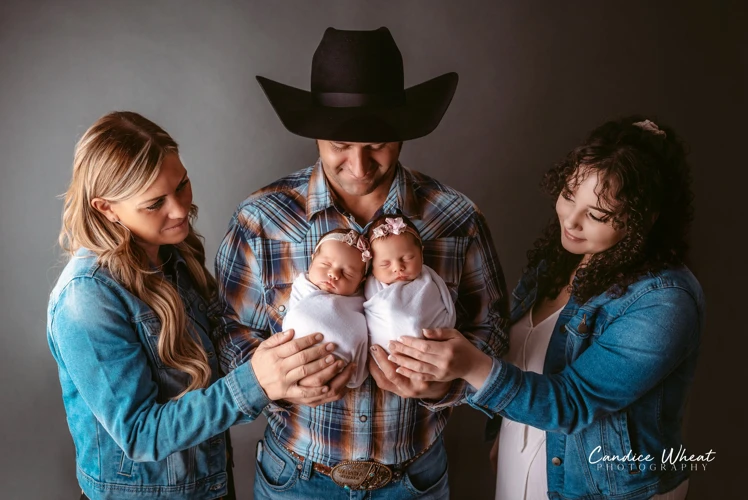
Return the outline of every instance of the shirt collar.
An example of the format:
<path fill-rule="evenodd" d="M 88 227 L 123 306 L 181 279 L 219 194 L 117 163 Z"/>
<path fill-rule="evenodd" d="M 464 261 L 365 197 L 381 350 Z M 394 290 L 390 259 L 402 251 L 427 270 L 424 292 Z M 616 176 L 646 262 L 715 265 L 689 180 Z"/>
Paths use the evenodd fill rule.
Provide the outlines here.
<path fill-rule="evenodd" d="M 415 182 L 411 173 L 398 162 L 395 175 L 384 203 L 381 210 L 382 213 L 394 213 L 399 212 L 410 218 L 421 218 L 421 207 L 416 197 L 415 190 Z M 343 212 L 342 208 L 337 206 L 323 170 L 321 159 L 319 159 L 313 168 L 309 179 L 306 206 L 306 213 L 307 221 L 311 221 L 314 215 L 318 212 L 334 207 Z"/>
<path fill-rule="evenodd" d="M 172 274 L 178 269 L 182 267 L 187 268 L 186 260 L 181 255 L 175 246 L 171 245 L 163 245 L 160 249 L 161 257 L 163 262 L 161 267 L 165 274 Z"/>

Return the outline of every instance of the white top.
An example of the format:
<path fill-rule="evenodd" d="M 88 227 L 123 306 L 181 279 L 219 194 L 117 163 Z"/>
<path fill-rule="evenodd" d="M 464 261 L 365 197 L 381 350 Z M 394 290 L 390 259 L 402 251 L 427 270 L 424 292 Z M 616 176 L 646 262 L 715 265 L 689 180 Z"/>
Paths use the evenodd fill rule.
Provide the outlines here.
<path fill-rule="evenodd" d="M 545 432 L 534 427 L 503 418 L 499 434 L 498 465 L 495 500 L 547 500 L 547 483 L 545 438 Z M 547 349 L 553 330 L 563 306 L 537 325 L 532 324 L 532 309 L 509 329 L 509 351 L 503 359 L 525 371 L 542 373 Z"/>

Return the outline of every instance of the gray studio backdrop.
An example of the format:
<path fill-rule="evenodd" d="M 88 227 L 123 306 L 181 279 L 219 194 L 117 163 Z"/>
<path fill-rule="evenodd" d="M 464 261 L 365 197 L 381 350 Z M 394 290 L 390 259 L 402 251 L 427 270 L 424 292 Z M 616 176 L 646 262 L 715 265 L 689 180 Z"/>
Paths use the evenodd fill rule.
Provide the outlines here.
<path fill-rule="evenodd" d="M 250 193 L 277 178 L 316 161 L 314 142 L 290 135 L 281 125 L 254 79 L 259 74 L 308 89 L 311 56 L 325 28 L 366 29 L 389 26 L 404 56 L 408 86 L 448 71 L 461 75 L 456 95 L 441 125 L 431 136 L 405 144 L 402 160 L 406 165 L 432 175 L 467 194 L 487 215 L 510 288 L 517 282 L 526 251 L 552 212 L 537 188 L 541 173 L 605 119 L 633 112 L 653 113 L 676 128 L 691 143 L 697 204 L 691 264 L 707 292 L 709 319 L 688 418 L 689 453 L 716 452 L 716 460 L 692 477 L 690 498 L 735 498 L 741 462 L 735 437 L 747 420 L 732 388 L 742 381 L 737 322 L 737 257 L 726 243 L 737 226 L 741 188 L 735 177 L 746 161 L 731 156 L 730 147 L 743 141 L 746 79 L 745 9 L 742 3 L 405 1 L 401 2 L 327 1 L 240 2 L 156 1 L 128 2 L 71 1 L 47 3 L 5 0 L 0 5 L 0 219 L 3 231 L 0 246 L 2 347 L 0 351 L 0 499 L 77 499 L 73 448 L 65 418 L 55 366 L 45 339 L 46 300 L 61 268 L 56 242 L 62 205 L 57 196 L 67 189 L 74 143 L 98 116 L 115 109 L 137 110 L 163 126 L 179 141 L 201 214 L 196 228 L 204 235 L 211 262 L 235 206 Z M 467 407 L 458 409 L 447 430 L 453 498 L 492 498 L 494 478 L 487 461 L 489 445 L 482 442 L 483 416 Z M 265 420 L 233 429 L 239 497 L 251 498 L 254 445 L 264 429 Z"/>

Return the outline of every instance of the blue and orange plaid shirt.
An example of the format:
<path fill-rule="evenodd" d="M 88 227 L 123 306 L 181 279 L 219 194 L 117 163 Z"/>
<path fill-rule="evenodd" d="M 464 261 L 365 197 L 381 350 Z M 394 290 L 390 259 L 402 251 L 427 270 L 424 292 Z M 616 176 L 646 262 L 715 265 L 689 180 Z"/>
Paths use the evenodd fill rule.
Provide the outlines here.
<path fill-rule="evenodd" d="M 362 227 L 336 202 L 319 160 L 316 165 L 289 175 L 254 193 L 237 208 L 216 257 L 216 275 L 222 307 L 221 364 L 226 373 L 249 360 L 260 342 L 281 330 L 294 277 L 308 270 L 316 243 L 324 233 L 336 228 L 352 228 L 363 233 L 369 225 Z M 372 220 L 384 214 L 402 214 L 410 218 L 419 230 L 424 244 L 424 263 L 434 269 L 445 281 L 456 305 L 458 330 L 486 353 L 497 358 L 507 350 L 508 342 L 505 327 L 508 316 L 507 297 L 503 273 L 484 217 L 467 197 L 427 176 L 399 165 L 385 202 Z M 370 375 L 359 388 L 351 390 L 340 400 L 313 408 L 279 401 L 271 404 L 264 410 L 272 433 L 287 448 L 315 462 L 332 467 L 342 460 L 374 460 L 386 464 L 402 463 L 431 445 L 441 435 L 453 407 L 465 401 L 465 382 L 455 380 L 446 396 L 439 401 L 406 399 L 380 389 Z"/>

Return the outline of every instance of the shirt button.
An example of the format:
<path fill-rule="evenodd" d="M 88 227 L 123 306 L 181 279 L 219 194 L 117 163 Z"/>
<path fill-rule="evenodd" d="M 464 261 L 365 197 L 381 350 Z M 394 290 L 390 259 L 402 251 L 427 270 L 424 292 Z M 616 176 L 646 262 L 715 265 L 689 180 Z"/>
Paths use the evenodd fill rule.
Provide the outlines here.
<path fill-rule="evenodd" d="M 553 457 L 551 461 L 554 466 L 558 466 L 562 464 L 562 460 L 561 459 L 557 457 Z"/>
<path fill-rule="evenodd" d="M 367 416 L 365 415 L 360 415 L 359 420 L 362 422 L 366 422 L 367 420 Z"/>
<path fill-rule="evenodd" d="M 206 311 L 206 307 L 205 304 L 201 303 L 198 306 L 199 311 L 204 312 Z"/>
<path fill-rule="evenodd" d="M 207 353 L 207 357 L 210 358 L 211 358 L 215 355 L 214 354 L 212 351 L 208 351 Z"/>
<path fill-rule="evenodd" d="M 278 312 L 283 312 L 287 309 L 286 308 L 284 305 L 280 305 L 282 306 L 279 306 L 278 310 L 280 311 Z"/>

